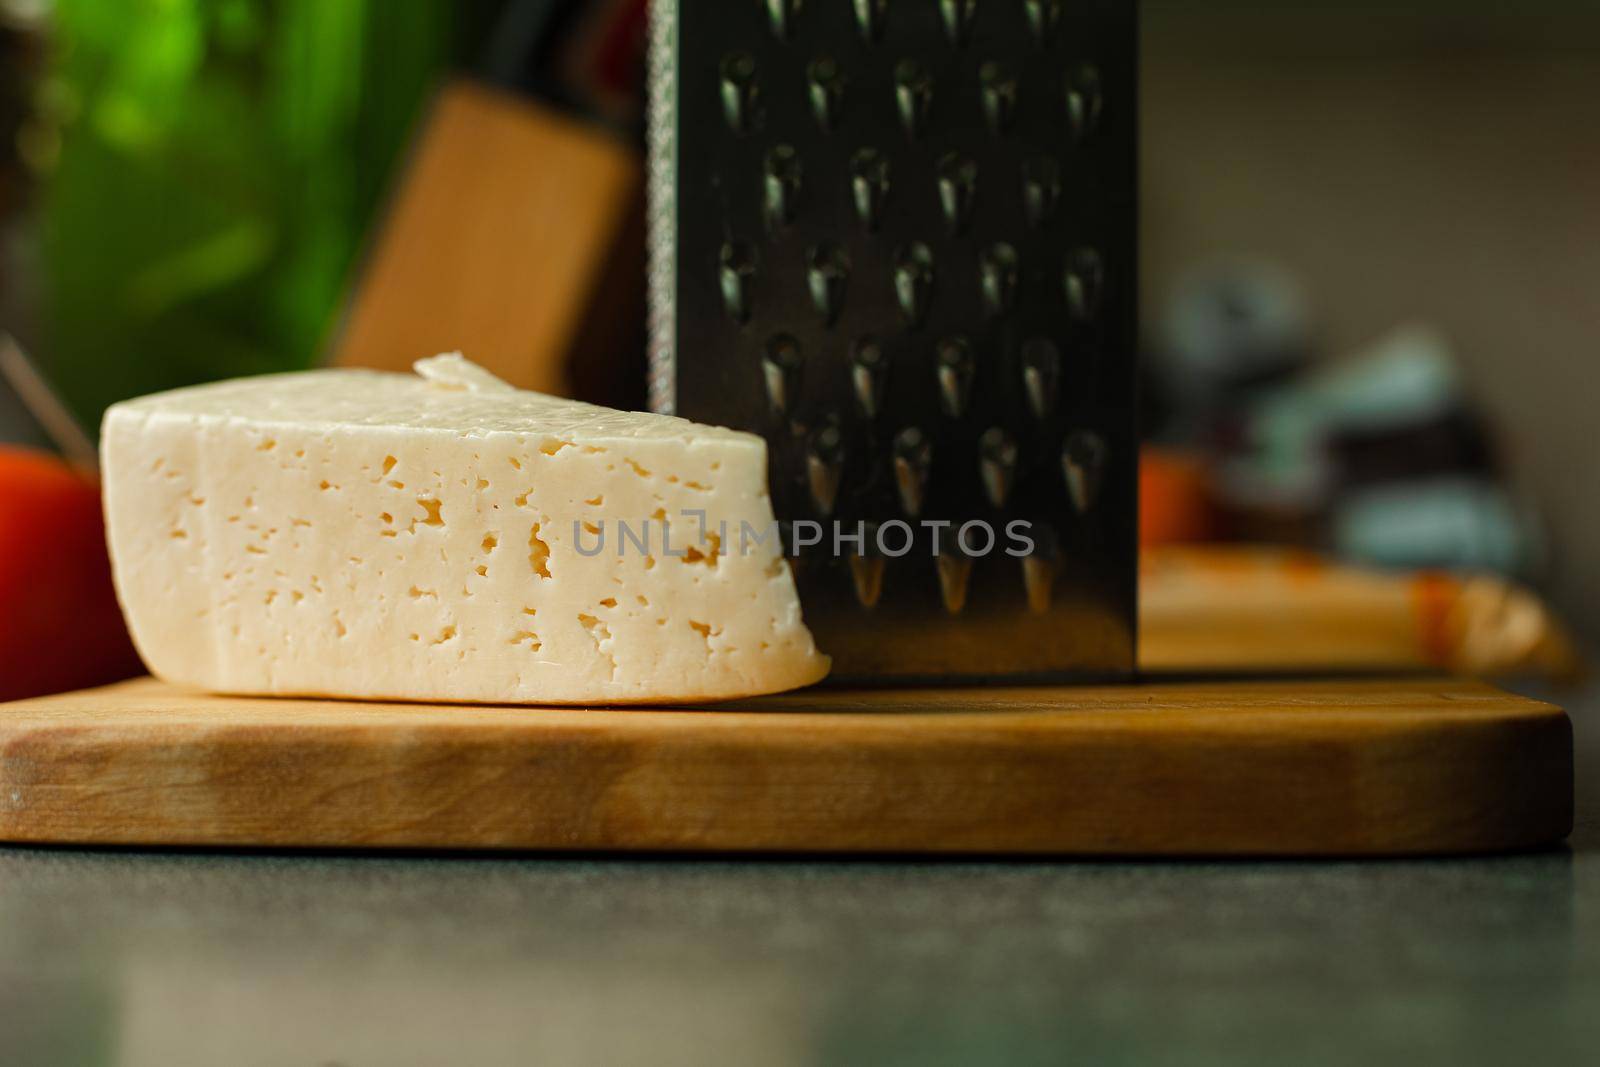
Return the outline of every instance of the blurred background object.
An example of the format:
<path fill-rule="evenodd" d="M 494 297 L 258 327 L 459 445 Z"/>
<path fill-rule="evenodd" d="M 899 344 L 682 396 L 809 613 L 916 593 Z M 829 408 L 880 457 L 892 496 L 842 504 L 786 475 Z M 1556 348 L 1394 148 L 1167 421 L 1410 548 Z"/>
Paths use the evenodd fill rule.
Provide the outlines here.
<path fill-rule="evenodd" d="M 112 585 L 101 517 L 99 487 L 94 477 L 42 451 L 0 444 L 0 496 L 7 504 L 0 512 L 0 702 L 111 682 L 140 672 L 140 662 L 129 639 Z"/>
<path fill-rule="evenodd" d="M 1265 377 L 1251 336 L 1240 336 L 1241 349 L 1220 348 L 1206 372 L 1181 355 L 1156 362 L 1157 385 L 1168 384 L 1164 441 L 1210 463 L 1213 533 L 1236 540 L 1273 541 L 1328 548 L 1353 559 L 1392 566 L 1477 568 L 1518 575 L 1529 573 L 1540 555 L 1537 526 L 1501 484 L 1501 467 L 1490 428 L 1466 388 L 1452 346 L 1432 327 L 1410 326 L 1394 330 L 1366 348 L 1334 359 L 1279 361 Z M 1152 482 L 1148 503 L 1158 514 L 1173 510 L 1162 498 L 1166 485 Z"/>
<path fill-rule="evenodd" d="M 308 366 L 316 358 L 361 243 L 424 96 L 457 53 L 463 16 L 446 4 L 300 0 L 62 0 L 42 6 L 51 62 L 34 95 L 37 149 L 31 162 L 40 180 L 37 250 L 42 286 L 37 338 L 29 338 L 71 406 L 90 424 L 115 399 L 200 380 Z"/>
<path fill-rule="evenodd" d="M 1594 348 L 1600 333 L 1600 9 L 1585 0 L 1538 0 L 1512 9 L 1489 0 L 1145 0 L 1142 17 L 1142 297 L 1147 446 L 1141 535 L 1149 545 L 1263 541 L 1375 567 L 1490 572 L 1530 584 L 1592 639 L 1600 633 L 1600 498 L 1594 491 Z M 85 427 L 114 399 L 190 382 L 340 361 L 398 366 L 435 348 L 462 347 L 524 383 L 616 401 L 641 386 L 636 218 L 644 0 L 0 0 L 0 326 L 17 335 Z M 44 443 L 24 405 L 0 385 L 0 439 Z M 539 145 L 589 146 L 606 180 L 578 182 Z M 498 121 L 457 142 L 444 139 L 461 101 Z M 484 201 L 527 186 L 529 199 L 513 217 Z"/>
<path fill-rule="evenodd" d="M 8 332 L 0 331 L 0 397 L 8 402 L 10 422 L 18 427 L 20 441 L 37 437 L 48 441 L 66 460 L 86 473 L 97 472 L 98 460 L 96 444 L 62 400 L 31 358 Z"/>
<path fill-rule="evenodd" d="M 1444 672 L 1482 677 L 1533 677 L 1572 685 L 1587 677 L 1586 663 L 1571 636 L 1537 595 L 1501 577 L 1485 574 L 1458 575 L 1436 570 L 1396 572 L 1341 563 L 1306 551 L 1243 545 L 1168 545 L 1147 547 L 1141 555 L 1140 669 L 1156 673 Z"/>
<path fill-rule="evenodd" d="M 44 71 L 45 51 L 40 12 L 9 0 L 0 6 L 0 325 L 15 331 L 37 303 L 36 269 L 28 256 L 33 169 L 25 159 L 37 146 L 36 126 L 33 121 L 35 89 Z M 47 439 L 38 423 L 8 387 L 0 383 L 0 439 L 33 445 L 44 445 Z"/>
<path fill-rule="evenodd" d="M 466 350 L 484 368 L 519 387 L 627 408 L 641 407 L 644 399 L 644 192 L 640 151 L 625 135 L 639 122 L 639 85 L 618 75 L 619 66 L 637 71 L 643 31 L 643 0 L 587 5 L 557 0 L 510 0 L 496 23 L 474 75 L 451 80 L 428 108 L 389 208 L 380 221 L 332 356 L 334 364 L 406 372 L 419 352 Z"/>
<path fill-rule="evenodd" d="M 1600 495 L 1595 492 L 1595 348 L 1600 339 L 1600 201 L 1592 175 L 1600 172 L 1600 7 L 1585 0 L 1537 0 L 1512 6 L 1485 0 L 1211 0 L 1145 0 L 1143 47 L 1143 307 L 1167 308 L 1199 266 L 1217 263 L 1264 263 L 1302 294 L 1305 348 L 1326 368 L 1386 337 L 1413 353 L 1385 357 L 1420 372 L 1427 363 L 1447 379 L 1429 387 L 1460 400 L 1428 426 L 1419 407 L 1410 432 L 1355 435 L 1333 445 L 1352 480 L 1342 488 L 1297 484 L 1291 454 L 1274 454 L 1276 480 L 1259 488 L 1264 529 L 1383 561 L 1415 561 L 1428 554 L 1522 572 L 1592 639 L 1600 630 Z M 1339 496 L 1339 517 L 1305 524 L 1304 501 L 1326 490 Z M 1397 469 L 1381 480 L 1376 461 L 1433 466 L 1434 476 Z M 1152 352 L 1166 343 L 1165 320 L 1152 316 L 1145 333 Z M 1406 342 L 1394 329 L 1422 322 L 1433 340 Z"/>

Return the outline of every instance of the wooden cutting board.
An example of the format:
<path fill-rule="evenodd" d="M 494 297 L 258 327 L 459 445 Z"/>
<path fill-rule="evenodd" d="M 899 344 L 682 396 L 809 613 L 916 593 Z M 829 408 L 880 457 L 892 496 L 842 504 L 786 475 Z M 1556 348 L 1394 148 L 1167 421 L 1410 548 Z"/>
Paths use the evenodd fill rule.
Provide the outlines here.
<path fill-rule="evenodd" d="M 0 706 L 0 841 L 92 844 L 274 847 L 1194 855 L 1363 855 L 1486 851 L 1555 843 L 1571 830 L 1573 781 L 1570 723 L 1561 709 L 1462 680 L 1220 682 L 1084 688 L 1012 688 L 803 692 L 708 709 L 593 710 L 391 704 L 208 696 L 145 680 Z"/>

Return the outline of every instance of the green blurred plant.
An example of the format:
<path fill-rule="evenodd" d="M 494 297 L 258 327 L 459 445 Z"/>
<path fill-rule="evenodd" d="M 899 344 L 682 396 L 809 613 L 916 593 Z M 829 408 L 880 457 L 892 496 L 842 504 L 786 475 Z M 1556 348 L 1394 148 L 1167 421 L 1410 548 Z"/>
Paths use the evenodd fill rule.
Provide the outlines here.
<path fill-rule="evenodd" d="M 104 406 L 123 397 L 195 381 L 306 366 L 317 357 L 368 224 L 422 103 L 456 50 L 459 9 L 448 0 L 56 0 L 53 68 L 41 90 L 41 111 L 60 135 L 43 167 L 40 242 L 44 279 L 43 354 L 60 391 L 87 423 L 95 424 Z"/>

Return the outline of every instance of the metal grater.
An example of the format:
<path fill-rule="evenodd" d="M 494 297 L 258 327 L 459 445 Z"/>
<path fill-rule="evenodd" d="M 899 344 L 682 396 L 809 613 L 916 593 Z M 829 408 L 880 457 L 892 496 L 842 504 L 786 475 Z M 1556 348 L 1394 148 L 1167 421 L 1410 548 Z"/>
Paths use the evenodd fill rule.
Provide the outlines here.
<path fill-rule="evenodd" d="M 1136 16 L 1134 0 L 653 0 L 651 32 L 651 393 L 655 409 L 760 433 L 769 441 L 771 495 L 793 546 L 822 530 L 822 542 L 792 550 L 806 617 L 841 680 L 1070 679 L 1126 675 L 1134 669 L 1136 594 Z"/>

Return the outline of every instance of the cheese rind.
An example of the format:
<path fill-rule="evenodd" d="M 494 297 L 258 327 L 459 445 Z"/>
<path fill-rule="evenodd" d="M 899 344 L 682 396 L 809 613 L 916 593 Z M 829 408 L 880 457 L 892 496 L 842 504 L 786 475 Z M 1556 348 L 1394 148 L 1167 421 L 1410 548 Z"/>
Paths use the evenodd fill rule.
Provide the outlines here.
<path fill-rule="evenodd" d="M 419 363 L 424 378 L 356 370 L 325 370 L 230 381 L 115 404 L 107 413 L 101 438 L 106 517 L 117 590 L 135 642 L 153 674 L 220 692 L 482 702 L 589 704 L 719 699 L 778 691 L 818 681 L 829 666 L 803 623 L 793 581 L 775 535 L 761 438 L 671 417 L 619 412 L 513 389 L 454 356 Z"/>

